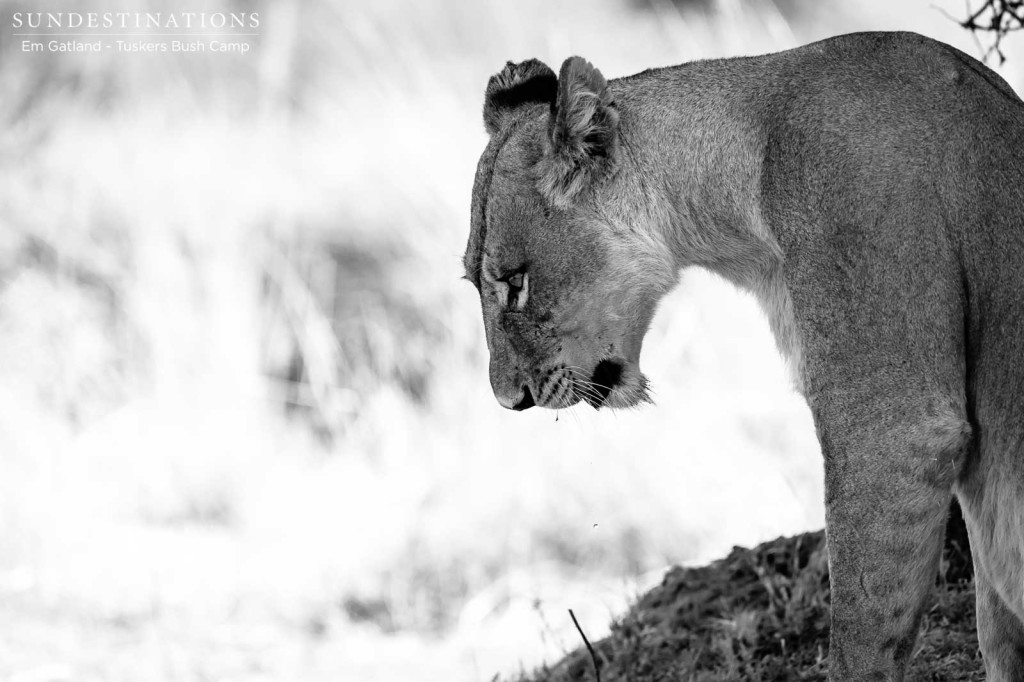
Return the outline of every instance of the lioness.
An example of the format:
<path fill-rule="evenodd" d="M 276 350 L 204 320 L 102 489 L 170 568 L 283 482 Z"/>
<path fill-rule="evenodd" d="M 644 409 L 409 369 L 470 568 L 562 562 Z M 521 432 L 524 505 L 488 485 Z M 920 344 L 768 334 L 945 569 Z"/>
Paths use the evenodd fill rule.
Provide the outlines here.
<path fill-rule="evenodd" d="M 830 680 L 901 680 L 937 568 L 947 504 L 957 494 L 967 518 L 976 571 L 979 636 L 989 681 L 1024 680 L 1024 208 L 1024 105 L 1006 82 L 978 61 L 946 45 L 911 33 L 859 33 L 765 56 L 689 63 L 610 81 L 580 56 L 565 60 L 558 75 L 536 59 L 508 65 L 487 84 L 483 114 L 490 140 L 477 169 L 464 271 L 480 292 L 494 394 L 504 407 L 632 406 L 648 398 L 638 362 L 644 335 L 660 298 L 675 284 L 680 268 L 696 265 L 713 270 L 757 297 L 813 415 L 825 462 L 826 515 L 832 586 Z"/>

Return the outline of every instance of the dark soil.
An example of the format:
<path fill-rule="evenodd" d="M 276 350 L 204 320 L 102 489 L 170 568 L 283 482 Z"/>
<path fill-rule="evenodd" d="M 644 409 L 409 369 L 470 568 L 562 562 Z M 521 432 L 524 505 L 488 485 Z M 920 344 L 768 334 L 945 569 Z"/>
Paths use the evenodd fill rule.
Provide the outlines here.
<path fill-rule="evenodd" d="M 643 596 L 621 620 L 613 624 L 610 636 L 593 644 L 603 682 L 674 682 L 826 680 L 829 625 L 829 583 L 823 531 L 770 541 L 753 549 L 736 548 L 725 558 L 703 568 L 671 568 L 661 585 Z M 912 681 L 979 681 L 985 678 L 975 632 L 974 596 L 969 549 L 959 510 L 954 507 L 947 532 L 946 548 L 931 608 L 926 612 L 908 677 Z M 553 666 L 520 678 L 518 682 L 579 682 L 595 680 L 595 663 L 581 642 L 581 647 Z"/>

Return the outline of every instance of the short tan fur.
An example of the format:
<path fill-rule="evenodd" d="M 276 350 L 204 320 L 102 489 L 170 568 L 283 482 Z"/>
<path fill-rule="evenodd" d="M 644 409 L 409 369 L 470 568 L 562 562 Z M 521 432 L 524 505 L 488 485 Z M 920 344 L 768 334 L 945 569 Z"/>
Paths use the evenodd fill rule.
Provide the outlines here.
<path fill-rule="evenodd" d="M 832 592 L 830 680 L 901 680 L 937 569 L 946 509 L 952 495 L 959 496 L 968 524 L 977 577 L 979 635 L 989 681 L 1024 680 L 1024 241 L 1024 105 L 1007 84 L 981 63 L 946 45 L 908 32 L 846 35 L 772 55 L 692 63 L 610 81 L 579 56 L 566 60 L 558 75 L 537 60 L 509 65 L 488 84 L 483 115 L 491 140 L 481 159 L 473 192 L 472 229 L 465 257 L 466 275 L 480 290 L 494 394 L 505 407 L 563 407 L 584 400 L 597 407 L 628 407 L 647 400 L 646 380 L 639 370 L 641 344 L 658 302 L 684 267 L 701 266 L 716 272 L 757 296 L 812 412 L 823 453 Z"/>

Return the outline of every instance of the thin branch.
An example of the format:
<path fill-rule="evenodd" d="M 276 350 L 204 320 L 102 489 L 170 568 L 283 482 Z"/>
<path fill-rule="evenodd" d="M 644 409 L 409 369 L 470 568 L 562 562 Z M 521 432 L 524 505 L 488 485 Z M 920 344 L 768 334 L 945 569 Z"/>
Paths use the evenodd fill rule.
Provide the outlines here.
<path fill-rule="evenodd" d="M 596 682 L 601 682 L 599 661 L 594 650 L 579 624 L 574 614 L 572 609 L 569 609 L 570 616 L 586 647 L 589 652 L 594 665 Z"/>
<path fill-rule="evenodd" d="M 1024 29 L 1024 0 L 984 0 L 975 10 L 971 10 L 971 0 L 966 0 L 965 10 L 967 17 L 963 20 L 957 22 L 960 26 L 970 31 L 980 47 L 980 42 L 977 37 L 978 32 L 991 33 L 994 37 L 992 43 L 988 48 L 983 50 L 983 60 L 987 61 L 988 57 L 994 54 L 998 55 L 1000 64 L 1005 63 L 1006 57 L 1002 50 L 1002 41 L 1009 33 Z"/>

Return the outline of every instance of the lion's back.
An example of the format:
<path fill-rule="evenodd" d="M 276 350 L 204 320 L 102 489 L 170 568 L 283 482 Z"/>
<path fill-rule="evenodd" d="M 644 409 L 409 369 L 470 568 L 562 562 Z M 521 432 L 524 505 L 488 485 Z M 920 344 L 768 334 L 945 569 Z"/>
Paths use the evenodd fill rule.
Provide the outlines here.
<path fill-rule="evenodd" d="M 760 96 L 766 137 L 765 199 L 781 220 L 837 221 L 846 239 L 854 228 L 875 245 L 896 247 L 898 243 L 934 241 L 939 235 L 949 239 L 969 279 L 995 295 L 1016 298 L 1016 291 L 1004 287 L 1024 287 L 1020 264 L 1024 255 L 1024 103 L 1003 79 L 976 60 L 950 46 L 913 33 L 859 33 L 842 36 L 763 58 L 767 84 Z M 906 221 L 884 220 L 894 212 L 906 212 Z M 972 273 L 971 261 L 983 257 L 984 267 Z M 995 269 L 1001 279 L 990 279 Z"/>

